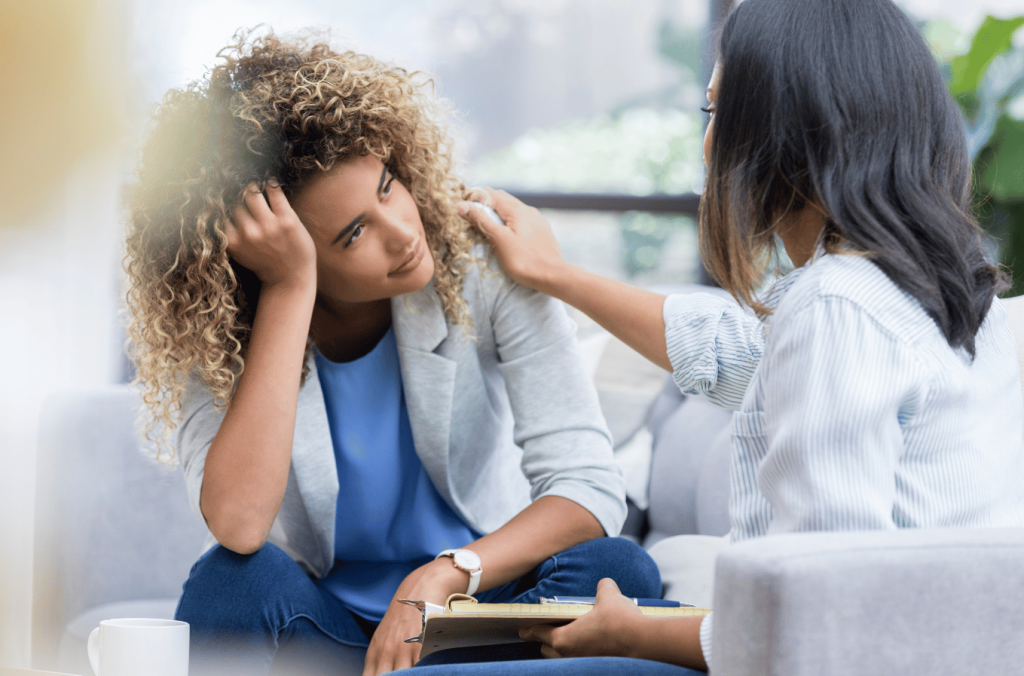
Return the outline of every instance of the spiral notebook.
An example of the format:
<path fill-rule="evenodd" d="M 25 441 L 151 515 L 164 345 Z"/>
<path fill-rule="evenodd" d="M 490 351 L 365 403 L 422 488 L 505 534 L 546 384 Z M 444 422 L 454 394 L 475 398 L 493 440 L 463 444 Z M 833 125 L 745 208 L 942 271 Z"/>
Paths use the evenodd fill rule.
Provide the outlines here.
<path fill-rule="evenodd" d="M 461 594 L 454 594 L 447 599 L 444 606 L 418 601 L 404 599 L 400 602 L 419 608 L 423 614 L 423 632 L 418 636 L 409 638 L 405 642 L 422 644 L 420 657 L 445 649 L 520 642 L 519 629 L 539 624 L 565 624 L 589 612 L 593 606 L 587 605 L 549 603 L 539 604 L 501 603 L 479 603 L 472 597 Z M 711 609 L 688 607 L 653 607 L 641 606 L 640 610 L 645 616 L 660 617 L 704 616 L 710 613 Z"/>

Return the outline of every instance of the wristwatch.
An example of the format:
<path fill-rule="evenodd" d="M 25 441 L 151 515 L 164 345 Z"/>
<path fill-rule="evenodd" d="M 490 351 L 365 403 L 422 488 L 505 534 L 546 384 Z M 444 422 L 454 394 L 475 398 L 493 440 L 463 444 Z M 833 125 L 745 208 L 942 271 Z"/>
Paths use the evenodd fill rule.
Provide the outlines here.
<path fill-rule="evenodd" d="M 467 590 L 465 594 L 471 596 L 475 593 L 478 588 L 482 572 L 480 557 L 473 551 L 465 549 L 448 549 L 439 553 L 435 559 L 443 557 L 451 557 L 454 567 L 469 574 L 469 582 Z"/>

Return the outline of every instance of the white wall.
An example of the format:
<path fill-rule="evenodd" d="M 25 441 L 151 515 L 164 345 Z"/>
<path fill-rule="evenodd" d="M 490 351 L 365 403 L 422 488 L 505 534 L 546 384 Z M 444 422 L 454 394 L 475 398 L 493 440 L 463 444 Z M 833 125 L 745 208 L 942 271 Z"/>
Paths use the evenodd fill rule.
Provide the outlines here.
<path fill-rule="evenodd" d="M 116 327 L 120 218 L 118 203 L 123 161 L 116 139 L 124 135 L 124 0 L 35 0 L 5 4 L 0 29 L 4 58 L 0 60 L 0 110 L 4 110 L 0 134 L 0 310 L 0 666 L 28 667 L 30 658 L 36 428 L 41 404 L 49 394 L 61 390 L 111 382 L 118 376 L 118 331 Z"/>
<path fill-rule="evenodd" d="M 119 374 L 119 332 L 117 328 L 117 292 L 119 281 L 120 216 L 118 200 L 122 160 L 117 152 L 108 152 L 87 158 L 73 170 L 56 199 L 22 223 L 0 226 L 0 543 L 0 666 L 29 667 L 32 584 L 32 558 L 36 428 L 41 404 L 53 392 L 116 381 Z"/>

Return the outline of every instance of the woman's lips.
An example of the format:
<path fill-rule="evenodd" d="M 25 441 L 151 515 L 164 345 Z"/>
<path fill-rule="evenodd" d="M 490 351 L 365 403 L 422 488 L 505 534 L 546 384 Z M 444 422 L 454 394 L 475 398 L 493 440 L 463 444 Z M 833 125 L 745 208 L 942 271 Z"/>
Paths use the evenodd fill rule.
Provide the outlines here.
<path fill-rule="evenodd" d="M 417 268 L 422 260 L 426 252 L 426 248 L 422 239 L 421 239 L 416 247 L 397 269 L 390 272 L 388 276 L 398 276 L 411 271 Z"/>

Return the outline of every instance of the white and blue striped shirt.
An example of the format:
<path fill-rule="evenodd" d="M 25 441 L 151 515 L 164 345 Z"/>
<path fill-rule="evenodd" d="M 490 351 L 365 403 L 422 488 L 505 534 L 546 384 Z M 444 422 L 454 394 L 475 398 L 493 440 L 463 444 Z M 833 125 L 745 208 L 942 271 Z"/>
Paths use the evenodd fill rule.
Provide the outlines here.
<path fill-rule="evenodd" d="M 915 299 L 900 289 L 866 257 L 818 254 L 812 262 L 782 278 L 770 294 L 771 317 L 763 323 L 735 303 L 707 294 L 669 296 L 664 305 L 667 347 L 677 383 L 685 393 L 699 393 L 720 406 L 739 409 L 733 419 L 730 513 L 732 541 L 784 532 L 886 529 L 909 527 L 1024 527 L 1024 413 L 1016 348 L 1001 301 L 995 300 L 976 338 L 976 358 L 950 347 L 939 329 Z M 702 643 L 710 659 L 710 618 L 702 627 Z"/>

